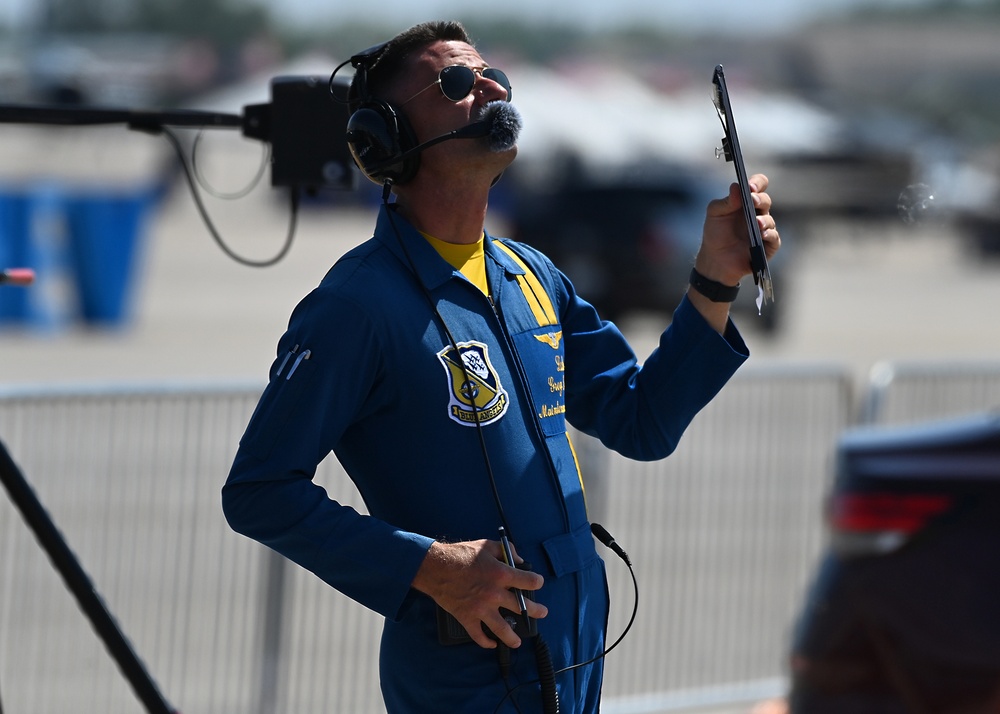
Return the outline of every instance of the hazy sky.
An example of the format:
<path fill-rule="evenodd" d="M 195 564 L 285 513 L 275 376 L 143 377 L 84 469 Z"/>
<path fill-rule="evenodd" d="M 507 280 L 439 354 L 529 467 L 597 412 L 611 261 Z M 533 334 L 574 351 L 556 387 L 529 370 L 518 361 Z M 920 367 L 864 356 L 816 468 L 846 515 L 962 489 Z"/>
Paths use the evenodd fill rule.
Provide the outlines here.
<path fill-rule="evenodd" d="M 788 28 L 819 16 L 858 7 L 873 6 L 910 6 L 926 4 L 929 0 L 749 0 L 617 0 L 499 0 L 485 3 L 466 0 L 380 0 L 374 3 L 348 2 L 341 0 L 232 0 L 243 3 L 254 3 L 272 8 L 274 16 L 293 24 L 334 22 L 338 17 L 356 19 L 368 16 L 384 20 L 397 20 L 400 27 L 427 19 L 451 18 L 470 21 L 478 17 L 514 17 L 528 20 L 551 21 L 593 29 L 619 24 L 643 24 L 693 29 L 702 29 L 714 26 L 730 31 L 741 28 L 763 34 Z M 0 22 L 17 24 L 25 22 L 39 4 L 37 0 L 0 0 Z"/>

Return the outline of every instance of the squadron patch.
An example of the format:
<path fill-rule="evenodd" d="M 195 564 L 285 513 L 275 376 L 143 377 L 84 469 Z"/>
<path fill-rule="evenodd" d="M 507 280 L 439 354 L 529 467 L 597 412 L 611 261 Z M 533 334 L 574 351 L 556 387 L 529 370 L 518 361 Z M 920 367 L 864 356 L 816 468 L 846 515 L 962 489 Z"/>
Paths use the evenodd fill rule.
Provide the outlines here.
<path fill-rule="evenodd" d="M 437 355 L 448 375 L 449 389 L 449 418 L 464 426 L 473 426 L 478 422 L 485 425 L 498 420 L 505 414 L 509 406 L 509 397 L 489 359 L 487 346 L 479 342 L 458 343 L 458 355 L 454 346 L 448 346 Z"/>

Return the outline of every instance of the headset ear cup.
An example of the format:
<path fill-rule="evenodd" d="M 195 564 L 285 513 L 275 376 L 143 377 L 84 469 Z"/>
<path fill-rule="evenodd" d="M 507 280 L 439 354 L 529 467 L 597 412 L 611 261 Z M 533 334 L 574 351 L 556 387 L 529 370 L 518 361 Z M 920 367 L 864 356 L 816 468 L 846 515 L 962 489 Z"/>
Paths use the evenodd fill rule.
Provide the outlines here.
<path fill-rule="evenodd" d="M 380 185 L 388 179 L 398 186 L 411 180 L 419 167 L 419 153 L 400 159 L 404 153 L 416 145 L 415 135 L 404 115 L 385 102 L 372 101 L 364 104 L 350 116 L 347 126 L 347 141 L 350 152 L 356 163 L 367 178 Z"/>

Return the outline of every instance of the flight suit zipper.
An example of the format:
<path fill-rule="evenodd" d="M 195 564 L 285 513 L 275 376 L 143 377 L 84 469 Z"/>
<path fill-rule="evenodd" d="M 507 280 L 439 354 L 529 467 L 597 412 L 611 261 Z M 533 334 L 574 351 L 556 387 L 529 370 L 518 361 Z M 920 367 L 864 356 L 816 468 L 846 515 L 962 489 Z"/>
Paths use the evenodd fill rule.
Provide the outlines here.
<path fill-rule="evenodd" d="M 570 521 L 558 472 L 547 444 L 547 438 L 542 429 L 535 412 L 535 401 L 532 394 L 525 369 L 505 321 L 502 310 L 491 295 L 486 295 L 506 348 L 516 372 L 517 380 L 521 388 L 522 398 L 526 399 L 532 415 L 531 421 L 535 432 L 549 468 L 550 476 L 554 481 L 554 486 L 559 497 L 559 501 L 564 523 L 564 530 L 568 532 L 570 527 Z"/>

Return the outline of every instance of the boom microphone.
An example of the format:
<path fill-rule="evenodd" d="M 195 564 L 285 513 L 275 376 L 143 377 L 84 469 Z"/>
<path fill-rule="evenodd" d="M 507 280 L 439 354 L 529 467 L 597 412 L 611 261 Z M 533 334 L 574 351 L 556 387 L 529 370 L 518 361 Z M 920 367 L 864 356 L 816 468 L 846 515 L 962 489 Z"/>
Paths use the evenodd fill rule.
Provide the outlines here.
<path fill-rule="evenodd" d="M 489 150 L 498 153 L 506 151 L 515 145 L 523 123 L 520 113 L 513 105 L 506 101 L 496 100 L 486 105 L 481 113 L 481 120 L 476 124 L 488 124 Z"/>
<path fill-rule="evenodd" d="M 367 168 L 370 173 L 378 172 L 391 167 L 418 153 L 447 140 L 489 137 L 489 149 L 497 154 L 506 151 L 514 146 L 522 126 L 522 119 L 519 111 L 506 101 L 494 100 L 486 105 L 482 110 L 477 121 L 422 143 L 396 156 Z"/>

